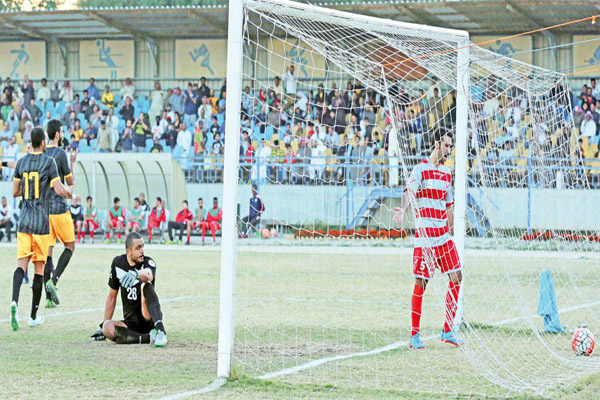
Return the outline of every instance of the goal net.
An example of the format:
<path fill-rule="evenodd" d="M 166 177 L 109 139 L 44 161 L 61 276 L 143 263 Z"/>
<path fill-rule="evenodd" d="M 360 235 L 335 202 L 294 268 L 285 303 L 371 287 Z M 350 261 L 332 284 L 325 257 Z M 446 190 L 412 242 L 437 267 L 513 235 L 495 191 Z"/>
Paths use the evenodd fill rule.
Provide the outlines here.
<path fill-rule="evenodd" d="M 570 331 L 586 323 L 592 332 L 600 332 L 598 289 L 598 222 L 592 218 L 596 196 L 589 179 L 595 147 L 587 137 L 579 144 L 578 117 L 573 115 L 571 94 L 565 76 L 493 53 L 471 43 L 466 33 L 339 12 L 280 0 L 244 2 L 242 73 L 240 170 L 237 189 L 242 218 L 249 214 L 250 183 L 255 183 L 266 208 L 259 224 L 239 218 L 235 281 L 235 332 L 231 364 L 235 374 L 297 383 L 432 393 L 502 395 L 521 393 L 550 394 L 600 369 L 599 357 L 575 357 L 570 347 Z M 411 298 L 414 286 L 413 247 L 434 248 L 445 227 L 436 227 L 448 212 L 425 210 L 416 203 L 423 195 L 455 212 L 454 238 L 464 269 L 458 316 L 454 322 L 447 305 L 448 278 L 437 269 L 423 296 L 419 334 L 430 348 L 411 352 L 407 346 L 411 333 Z M 448 195 L 433 182 L 422 185 L 401 226 L 393 222 L 393 207 L 398 207 L 413 169 L 430 155 L 436 135 L 451 133 L 455 146 L 445 163 L 452 176 Z M 467 344 L 458 348 L 439 341 L 445 320 Z M 422 267 L 433 273 L 436 259 L 448 255 L 424 251 Z M 423 222 L 425 218 L 435 220 L 432 228 Z"/>

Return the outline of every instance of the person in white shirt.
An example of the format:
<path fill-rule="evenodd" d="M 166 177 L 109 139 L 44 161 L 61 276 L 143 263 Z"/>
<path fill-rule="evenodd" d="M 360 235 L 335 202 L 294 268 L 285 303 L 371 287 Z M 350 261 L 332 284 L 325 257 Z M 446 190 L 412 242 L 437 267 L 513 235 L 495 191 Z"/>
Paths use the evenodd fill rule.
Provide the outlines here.
<path fill-rule="evenodd" d="M 44 77 L 41 82 L 42 86 L 38 89 L 37 94 L 37 100 L 45 104 L 51 97 L 51 93 L 50 89 L 47 85 L 47 81 Z"/>
<path fill-rule="evenodd" d="M 592 118 L 592 114 L 591 111 L 587 111 L 585 115 L 585 119 L 582 122 L 580 128 L 580 135 L 583 136 L 587 137 L 592 138 L 596 135 L 596 125 Z"/>
<path fill-rule="evenodd" d="M 8 243 L 11 243 L 11 232 L 13 225 L 12 219 L 13 215 L 12 208 L 7 202 L 6 196 L 1 197 L 0 216 L 0 229 L 1 229 L 5 229 L 7 237 Z M 3 237 L 4 233 L 0 230 L 0 241 Z"/>
<path fill-rule="evenodd" d="M 177 145 L 183 148 L 184 150 L 184 155 L 188 154 L 191 147 L 191 143 L 192 139 L 191 133 L 187 130 L 187 127 L 185 122 L 181 122 L 181 129 L 178 134 L 177 137 Z"/>
<path fill-rule="evenodd" d="M 212 116 L 212 107 L 209 103 L 207 97 L 206 96 L 201 99 L 201 104 L 198 108 L 198 119 L 206 121 L 207 120 L 211 121 L 210 120 Z"/>
<path fill-rule="evenodd" d="M 265 138 L 261 138 L 260 149 L 258 153 L 258 159 L 256 163 L 252 166 L 252 170 L 251 175 L 253 180 L 257 180 L 257 172 L 258 174 L 258 179 L 261 184 L 265 182 L 267 178 L 267 164 L 272 152 L 271 148 L 268 145 L 267 147 Z M 257 171 L 256 165 L 259 164 L 260 166 Z"/>
<path fill-rule="evenodd" d="M 321 140 L 317 140 L 315 145 L 312 150 L 309 171 L 309 179 L 313 180 L 317 179 L 317 183 L 322 177 L 326 162 L 325 158 L 326 152 L 326 147 Z"/>
<path fill-rule="evenodd" d="M 64 101 L 68 103 L 72 102 L 74 97 L 72 88 L 70 84 L 70 81 L 66 80 L 68 81 L 64 81 L 64 82 L 61 89 L 60 90 L 59 95 L 62 101 Z"/>
<path fill-rule="evenodd" d="M 129 97 L 132 99 L 134 98 L 135 88 L 134 86 L 131 78 L 126 78 L 125 82 L 121 81 L 121 87 L 120 94 L 122 99 L 127 99 L 125 98 Z"/>
<path fill-rule="evenodd" d="M 275 77 L 272 84 L 271 84 L 269 88 L 273 89 L 275 93 L 276 97 L 278 95 L 281 95 L 280 98 L 283 98 L 284 92 L 283 84 L 281 82 L 279 77 Z"/>
<path fill-rule="evenodd" d="M 508 124 L 506 128 L 507 133 L 511 138 L 515 140 L 519 138 L 519 128 L 515 123 L 514 117 L 510 117 Z"/>
<path fill-rule="evenodd" d="M 597 100 L 599 100 L 600 98 L 600 86 L 597 86 L 597 83 L 595 78 L 592 78 L 591 80 L 592 96 Z"/>
<path fill-rule="evenodd" d="M 119 119 L 114 113 L 114 108 L 109 108 L 108 113 L 106 120 L 106 124 L 110 131 L 111 132 L 113 149 L 114 150 L 119 140 Z"/>
<path fill-rule="evenodd" d="M 297 91 L 297 78 L 295 74 L 294 76 L 295 67 L 293 65 L 286 67 L 286 71 L 283 76 L 283 80 L 285 83 L 286 98 L 288 105 L 292 105 L 294 103 Z"/>
<path fill-rule="evenodd" d="M 151 94 L 151 105 L 148 113 L 149 115 L 150 121 L 154 121 L 156 118 L 156 116 L 160 116 L 162 112 L 165 97 L 165 93 L 161 90 L 161 86 L 158 80 L 155 84 L 155 90 Z"/>
<path fill-rule="evenodd" d="M 510 120 L 511 117 L 514 118 L 515 124 L 518 128 L 520 126 L 522 111 L 521 113 L 521 109 L 518 104 L 518 100 L 514 100 L 511 107 L 507 110 L 505 118 L 506 121 Z"/>

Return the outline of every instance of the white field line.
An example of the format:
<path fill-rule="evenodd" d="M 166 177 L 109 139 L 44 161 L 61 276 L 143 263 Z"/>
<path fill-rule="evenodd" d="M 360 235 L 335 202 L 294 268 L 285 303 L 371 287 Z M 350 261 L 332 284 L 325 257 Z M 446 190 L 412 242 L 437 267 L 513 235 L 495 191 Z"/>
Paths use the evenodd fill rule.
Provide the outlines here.
<path fill-rule="evenodd" d="M 164 397 L 157 400 L 174 400 L 184 398 L 195 395 L 200 395 L 212 392 L 217 390 L 223 386 L 226 382 L 226 378 L 218 378 L 202 389 L 185 392 L 169 395 Z"/>
<path fill-rule="evenodd" d="M 84 309 L 78 309 L 70 311 L 61 312 L 50 314 L 44 314 L 40 313 L 39 315 L 44 318 L 60 317 L 73 315 L 90 313 L 95 312 L 103 312 L 105 308 L 86 308 Z M 185 300 L 205 298 L 201 296 L 179 296 L 181 297 L 167 298 L 169 299 L 160 300 L 161 303 L 168 303 L 181 301 Z M 10 322 L 10 319 L 0 319 L 0 323 L 6 323 Z M 27 317 L 25 316 L 21 316 L 20 321 L 26 321 Z M 122 306 L 117 306 L 116 309 L 122 309 Z"/>

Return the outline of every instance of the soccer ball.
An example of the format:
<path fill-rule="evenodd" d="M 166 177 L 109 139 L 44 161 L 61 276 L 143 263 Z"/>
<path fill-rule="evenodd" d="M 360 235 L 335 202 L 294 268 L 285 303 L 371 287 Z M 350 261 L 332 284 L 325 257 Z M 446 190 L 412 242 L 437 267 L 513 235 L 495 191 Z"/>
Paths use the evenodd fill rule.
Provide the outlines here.
<path fill-rule="evenodd" d="M 262 232 L 263 238 L 268 239 L 270 237 L 270 233 L 269 229 L 266 228 L 262 230 Z"/>
<path fill-rule="evenodd" d="M 587 328 L 583 327 L 577 329 L 574 334 L 571 342 L 573 350 L 576 355 L 590 356 L 594 350 L 595 340 L 593 335 Z"/>
<path fill-rule="evenodd" d="M 272 238 L 276 238 L 277 236 L 277 230 L 275 228 L 271 228 L 270 235 Z"/>

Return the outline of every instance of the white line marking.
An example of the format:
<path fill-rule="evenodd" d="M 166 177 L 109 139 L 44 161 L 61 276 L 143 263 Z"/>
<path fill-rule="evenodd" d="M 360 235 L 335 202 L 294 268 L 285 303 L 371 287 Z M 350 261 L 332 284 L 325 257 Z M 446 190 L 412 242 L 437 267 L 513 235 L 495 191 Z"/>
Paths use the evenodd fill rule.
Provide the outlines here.
<path fill-rule="evenodd" d="M 183 398 L 195 395 L 199 395 L 209 393 L 217 390 L 223 386 L 226 382 L 226 378 L 218 378 L 212 382 L 208 385 L 201 389 L 175 394 L 170 395 L 157 400 L 174 400 Z"/>
<path fill-rule="evenodd" d="M 55 317 L 59 317 L 73 315 L 104 311 L 104 308 L 88 308 L 84 309 L 80 309 L 50 314 L 39 314 L 44 318 Z M 197 299 L 204 298 L 201 296 L 179 296 L 181 297 L 170 298 L 159 301 L 162 303 L 167 303 L 180 301 L 185 300 L 193 299 Z M 6 323 L 10 322 L 10 319 L 1 319 L 0 323 Z M 19 320 L 22 321 L 26 321 L 28 317 L 24 317 Z M 117 306 L 116 309 L 122 309 L 122 306 Z"/>

